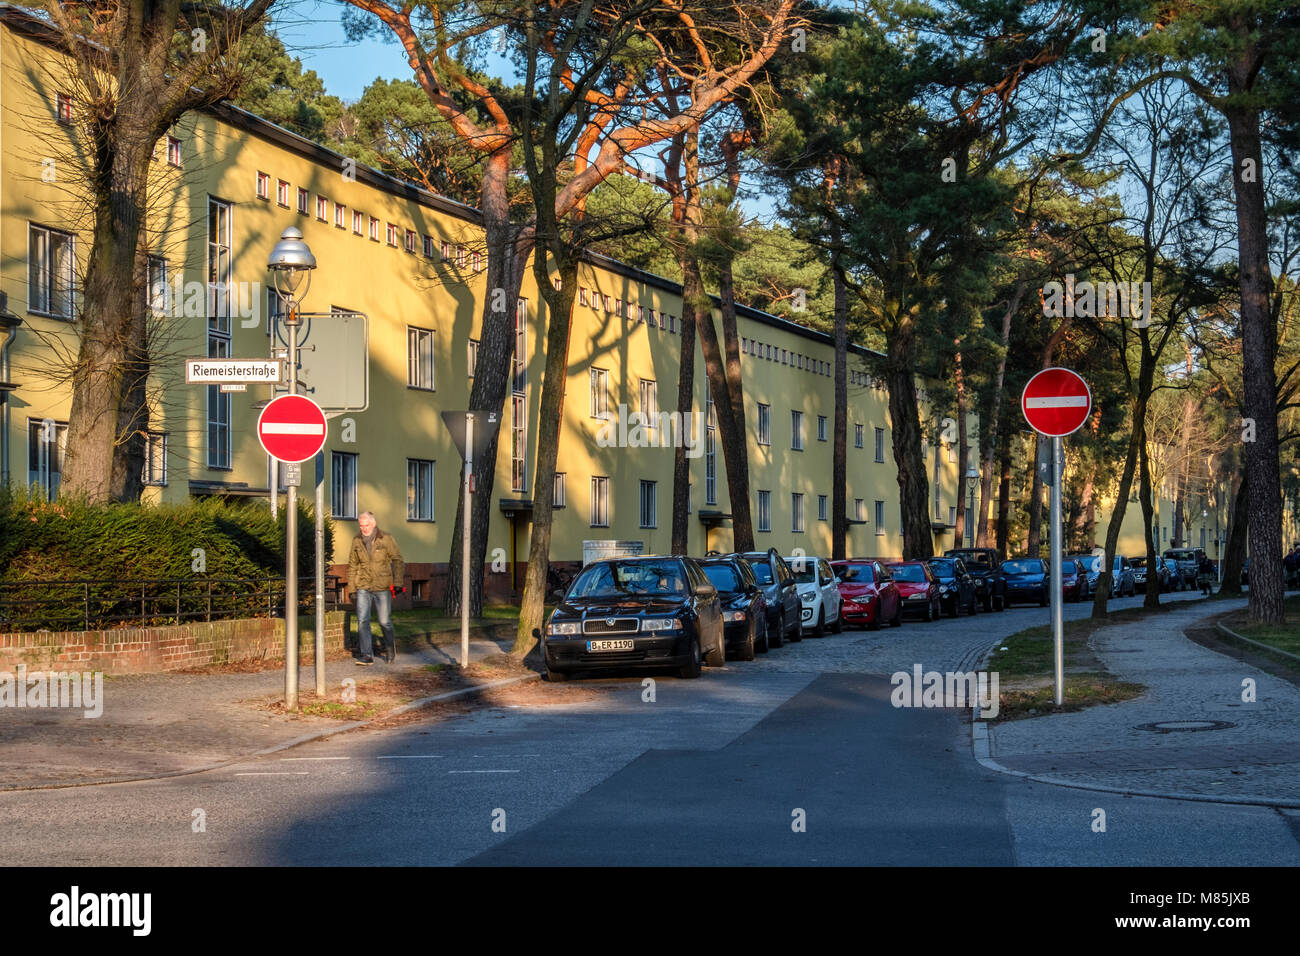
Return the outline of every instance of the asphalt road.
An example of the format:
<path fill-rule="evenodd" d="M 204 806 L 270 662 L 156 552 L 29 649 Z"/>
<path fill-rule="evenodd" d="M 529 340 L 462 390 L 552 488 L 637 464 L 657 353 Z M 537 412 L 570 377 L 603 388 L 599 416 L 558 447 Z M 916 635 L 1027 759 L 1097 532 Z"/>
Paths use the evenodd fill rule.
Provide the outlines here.
<path fill-rule="evenodd" d="M 633 864 L 1300 865 L 1300 816 L 1267 809 L 1123 797 L 1044 786 L 984 770 L 971 758 L 968 727 L 956 711 L 893 708 L 886 675 L 919 663 L 929 670 L 969 665 L 999 637 L 1047 619 L 1047 609 L 1029 608 L 872 632 L 851 632 L 780 648 L 752 663 L 731 662 L 693 681 L 657 676 L 654 702 L 644 701 L 640 676 L 600 682 L 615 689 L 592 703 L 531 710 L 498 708 L 386 730 L 355 732 L 216 771 L 144 783 L 0 794 L 0 851 L 7 864 L 115 865 Z M 1107 810 L 1107 832 L 1092 832 L 1093 810 Z M 1066 606 L 1069 617 L 1087 615 L 1088 605 Z"/>

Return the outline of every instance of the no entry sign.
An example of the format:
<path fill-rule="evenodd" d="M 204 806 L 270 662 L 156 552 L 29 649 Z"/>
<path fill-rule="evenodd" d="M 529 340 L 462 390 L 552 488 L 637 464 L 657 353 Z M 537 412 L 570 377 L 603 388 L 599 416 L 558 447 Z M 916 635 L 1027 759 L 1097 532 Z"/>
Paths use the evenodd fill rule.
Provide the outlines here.
<path fill-rule="evenodd" d="M 1073 371 L 1062 368 L 1047 368 L 1034 375 L 1027 384 L 1022 395 L 1022 411 L 1027 421 L 1034 430 L 1047 437 L 1062 437 L 1073 433 L 1087 421 L 1092 409 L 1091 392 L 1085 380 Z"/>
<path fill-rule="evenodd" d="M 285 395 L 272 400 L 262 411 L 259 417 L 257 431 L 260 443 L 269 455 L 287 463 L 301 463 L 313 458 L 324 446 L 327 429 L 325 416 L 321 408 L 311 399 L 297 395 Z"/>

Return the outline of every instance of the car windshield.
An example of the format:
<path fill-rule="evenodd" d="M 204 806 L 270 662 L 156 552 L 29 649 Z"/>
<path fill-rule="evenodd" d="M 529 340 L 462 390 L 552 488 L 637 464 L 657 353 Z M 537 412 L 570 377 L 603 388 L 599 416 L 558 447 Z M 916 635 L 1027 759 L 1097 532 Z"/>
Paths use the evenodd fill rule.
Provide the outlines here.
<path fill-rule="evenodd" d="M 1041 562 L 1037 560 L 1012 560 L 1004 563 L 1002 567 L 1005 572 L 1011 574 L 1019 574 L 1040 573 L 1042 570 Z"/>
<path fill-rule="evenodd" d="M 874 578 L 872 566 L 868 564 L 852 564 L 835 567 L 835 570 L 839 580 L 845 583 L 872 583 Z"/>
<path fill-rule="evenodd" d="M 926 580 L 923 568 L 916 565 L 897 565 L 892 567 L 894 580 L 913 583 L 922 583 Z"/>
<path fill-rule="evenodd" d="M 1145 569 L 1146 565 L 1146 557 L 1137 557 L 1130 560 L 1130 565 L 1136 569 Z"/>
<path fill-rule="evenodd" d="M 703 570 L 710 581 L 721 593 L 734 593 L 743 590 L 739 575 L 735 569 L 728 565 L 704 565 Z"/>
<path fill-rule="evenodd" d="M 798 558 L 787 559 L 795 576 L 796 584 L 812 584 L 817 582 L 816 560 L 804 558 L 801 562 Z"/>
<path fill-rule="evenodd" d="M 984 555 L 972 553 L 959 555 L 969 569 L 988 570 L 990 566 L 989 562 Z"/>
<path fill-rule="evenodd" d="M 1175 561 L 1189 562 L 1195 560 L 1195 553 L 1188 551 L 1167 551 L 1164 555 L 1165 558 Z"/>
<path fill-rule="evenodd" d="M 748 559 L 757 581 L 761 585 L 771 584 L 773 579 L 770 565 L 766 558 L 760 559 Z"/>
<path fill-rule="evenodd" d="M 684 570 L 679 562 L 670 560 L 661 562 L 605 562 L 588 567 L 578 576 L 570 590 L 568 598 L 600 598 L 642 595 L 675 596 L 684 595 L 686 590 Z"/>
<path fill-rule="evenodd" d="M 955 562 L 950 560 L 935 559 L 929 562 L 929 566 L 933 574 L 942 578 L 955 578 Z"/>

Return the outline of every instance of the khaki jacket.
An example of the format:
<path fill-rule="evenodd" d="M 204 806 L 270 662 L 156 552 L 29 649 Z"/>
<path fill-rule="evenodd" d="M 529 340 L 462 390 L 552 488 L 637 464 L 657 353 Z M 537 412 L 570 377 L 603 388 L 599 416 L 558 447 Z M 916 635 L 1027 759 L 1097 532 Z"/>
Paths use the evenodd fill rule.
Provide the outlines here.
<path fill-rule="evenodd" d="M 395 585 L 404 587 L 404 561 L 395 539 L 377 528 L 373 545 L 373 554 L 368 553 L 361 534 L 355 534 L 350 551 L 348 587 L 354 594 L 362 590 L 386 590 Z"/>

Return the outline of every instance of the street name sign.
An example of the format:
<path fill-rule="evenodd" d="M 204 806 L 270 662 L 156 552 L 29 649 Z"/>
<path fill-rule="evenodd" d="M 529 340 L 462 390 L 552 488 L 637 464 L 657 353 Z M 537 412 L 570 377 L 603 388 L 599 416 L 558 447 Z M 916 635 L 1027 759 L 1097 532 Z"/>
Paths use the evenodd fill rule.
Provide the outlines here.
<path fill-rule="evenodd" d="M 282 379 L 284 363 L 276 359 L 185 359 L 186 382 L 190 384 L 279 383 Z"/>
<path fill-rule="evenodd" d="M 288 395 L 275 398 L 262 411 L 257 422 L 257 432 L 260 443 L 268 454 L 283 462 L 295 464 L 312 459 L 324 447 L 327 431 L 325 414 L 315 402 L 305 396 Z"/>
<path fill-rule="evenodd" d="M 1085 380 L 1075 372 L 1062 368 L 1048 368 L 1037 373 L 1027 383 L 1022 395 L 1022 411 L 1027 421 L 1034 430 L 1047 437 L 1058 438 L 1072 434 L 1086 422 L 1092 410 L 1092 399 L 1090 389 Z"/>

